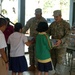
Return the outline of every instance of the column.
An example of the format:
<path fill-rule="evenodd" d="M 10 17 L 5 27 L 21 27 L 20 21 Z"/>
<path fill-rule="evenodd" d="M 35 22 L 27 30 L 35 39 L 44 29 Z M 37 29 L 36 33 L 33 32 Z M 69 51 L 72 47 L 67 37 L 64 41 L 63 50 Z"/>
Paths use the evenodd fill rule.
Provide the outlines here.
<path fill-rule="evenodd" d="M 25 23 L 25 0 L 18 0 L 18 22 L 20 22 L 24 27 Z"/>

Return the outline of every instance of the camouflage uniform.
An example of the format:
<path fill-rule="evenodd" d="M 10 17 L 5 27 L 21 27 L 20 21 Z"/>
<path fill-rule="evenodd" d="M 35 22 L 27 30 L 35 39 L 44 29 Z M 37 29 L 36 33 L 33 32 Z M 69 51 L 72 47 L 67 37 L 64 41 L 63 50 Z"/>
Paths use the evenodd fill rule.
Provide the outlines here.
<path fill-rule="evenodd" d="M 27 26 L 24 26 L 23 30 L 24 28 L 23 33 L 25 33 L 30 27 L 30 36 L 36 38 L 36 36 L 38 32 L 37 33 L 36 28 L 39 22 L 47 22 L 42 16 L 39 20 L 35 17 L 34 17 L 30 19 L 29 19 L 26 25 Z M 35 51 L 35 44 L 34 44 L 30 46 L 29 47 L 29 51 L 30 61 L 30 65 L 35 65 L 36 64 Z"/>
<path fill-rule="evenodd" d="M 50 35 L 52 35 L 52 39 L 59 39 L 63 42 L 59 45 L 61 46 L 55 47 L 53 48 L 51 52 L 52 59 L 54 66 L 56 69 L 56 71 L 60 73 L 62 71 L 62 67 L 64 66 L 62 66 L 64 62 L 64 57 L 66 52 L 67 40 L 69 39 L 67 39 L 69 35 L 70 31 L 70 27 L 69 23 L 68 23 L 62 19 L 58 24 L 55 20 L 51 25 L 50 24 L 48 31 L 46 32 Z"/>

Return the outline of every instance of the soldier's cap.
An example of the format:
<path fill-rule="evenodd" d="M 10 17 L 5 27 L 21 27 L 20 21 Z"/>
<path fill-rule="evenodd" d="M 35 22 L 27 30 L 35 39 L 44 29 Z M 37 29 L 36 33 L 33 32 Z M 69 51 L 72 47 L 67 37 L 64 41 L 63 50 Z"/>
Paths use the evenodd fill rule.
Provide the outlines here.
<path fill-rule="evenodd" d="M 40 22 L 37 27 L 36 30 L 36 31 L 40 32 L 44 32 L 48 30 L 48 24 L 45 22 Z"/>
<path fill-rule="evenodd" d="M 61 16 L 61 10 L 56 10 L 53 12 L 53 16 Z"/>
<path fill-rule="evenodd" d="M 41 14 L 42 13 L 42 9 L 41 8 L 37 8 L 36 10 L 35 8 L 35 14 Z"/>

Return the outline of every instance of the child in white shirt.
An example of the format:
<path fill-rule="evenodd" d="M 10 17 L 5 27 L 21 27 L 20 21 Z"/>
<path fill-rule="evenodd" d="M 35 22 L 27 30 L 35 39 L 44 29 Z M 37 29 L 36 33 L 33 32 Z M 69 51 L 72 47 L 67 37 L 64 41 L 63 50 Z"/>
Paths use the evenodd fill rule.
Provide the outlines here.
<path fill-rule="evenodd" d="M 6 28 L 7 24 L 7 22 L 4 18 L 0 18 L 0 75 L 7 75 L 8 71 L 8 59 L 5 53 L 5 47 L 7 46 L 6 43 L 5 38 L 3 33 Z"/>
<path fill-rule="evenodd" d="M 9 66 L 9 70 L 12 70 L 12 75 L 16 75 L 17 71 L 18 73 L 18 75 L 22 75 L 22 72 L 27 71 L 28 68 L 26 59 L 24 53 L 24 48 L 25 44 L 29 46 L 30 45 L 31 45 L 33 41 L 28 42 L 28 41 L 27 37 L 23 34 L 21 33 L 22 31 L 22 24 L 20 23 L 16 23 L 15 26 L 14 30 L 15 28 L 15 32 L 10 35 L 8 39 L 8 42 L 6 43 L 10 44 L 10 55 Z"/>

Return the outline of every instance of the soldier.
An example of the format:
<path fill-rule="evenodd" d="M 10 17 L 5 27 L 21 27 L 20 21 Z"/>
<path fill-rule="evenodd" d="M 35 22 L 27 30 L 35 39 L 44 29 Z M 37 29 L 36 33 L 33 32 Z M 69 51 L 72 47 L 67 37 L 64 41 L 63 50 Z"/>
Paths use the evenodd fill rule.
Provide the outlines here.
<path fill-rule="evenodd" d="M 26 32 L 30 27 L 30 36 L 36 38 L 36 36 L 38 33 L 36 30 L 36 28 L 39 22 L 48 22 L 45 20 L 46 19 L 42 17 L 42 9 L 38 8 L 35 10 L 35 17 L 30 18 L 27 22 L 25 26 L 23 28 L 23 33 L 27 33 Z M 33 45 L 29 46 L 29 51 L 30 65 L 29 70 L 35 70 L 36 59 L 35 58 L 35 47 L 34 49 L 35 45 L 34 43 Z"/>
<path fill-rule="evenodd" d="M 63 75 L 61 74 L 65 75 L 63 73 L 65 72 L 61 72 L 65 69 L 63 69 L 64 65 L 63 66 L 64 62 L 64 57 L 66 53 L 67 39 L 68 41 L 67 37 L 68 38 L 70 30 L 70 26 L 69 23 L 68 23 L 64 20 L 62 19 L 61 10 L 55 10 L 53 13 L 53 14 L 55 21 L 52 23 L 51 24 L 49 27 L 48 31 L 47 32 L 47 33 L 52 36 L 52 39 L 56 39 L 56 43 L 54 44 L 58 47 L 54 47 L 51 52 L 51 56 L 53 63 L 56 73 L 53 75 Z"/>

